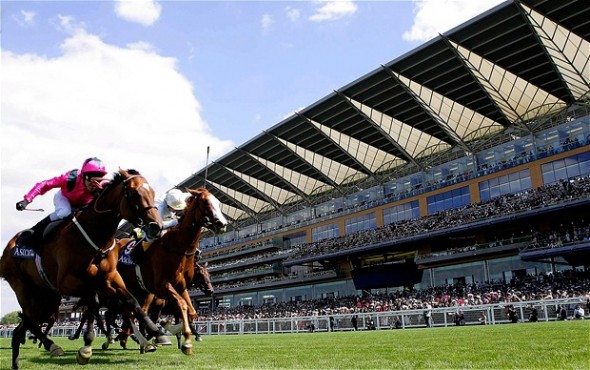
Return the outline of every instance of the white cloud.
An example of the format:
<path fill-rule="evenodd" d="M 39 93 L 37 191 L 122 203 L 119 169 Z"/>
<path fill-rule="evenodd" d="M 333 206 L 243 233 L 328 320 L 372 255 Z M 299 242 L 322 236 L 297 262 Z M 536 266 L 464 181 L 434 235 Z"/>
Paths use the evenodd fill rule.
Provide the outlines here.
<path fill-rule="evenodd" d="M 340 0 L 338 1 L 324 1 L 318 2 L 323 5 L 321 5 L 312 16 L 309 17 L 309 20 L 316 22 L 331 21 L 339 19 L 345 17 L 353 15 L 357 10 L 357 5 L 353 1 L 349 0 Z"/>
<path fill-rule="evenodd" d="M 102 159 L 110 172 L 119 168 L 135 168 L 145 175 L 159 195 L 205 165 L 207 145 L 211 147 L 211 157 L 216 158 L 226 153 L 234 147 L 233 143 L 215 138 L 201 116 L 201 107 L 193 93 L 193 87 L 187 79 L 177 71 L 176 59 L 158 55 L 148 44 L 139 42 L 125 48 L 107 44 L 98 37 L 80 30 L 62 42 L 62 55 L 51 58 L 33 54 L 17 54 L 3 50 L 1 82 L 3 89 L 1 104 L 2 133 L 0 137 L 1 157 L 1 196 L 2 242 L 3 246 L 18 231 L 31 226 L 54 209 L 52 200 L 55 190 L 36 198 L 30 207 L 46 209 L 45 213 L 16 211 L 15 204 L 37 182 L 80 167 L 85 157 L 96 156 Z"/>
<path fill-rule="evenodd" d="M 268 14 L 264 14 L 261 19 L 261 25 L 264 30 L 269 29 L 274 22 L 272 15 Z"/>
<path fill-rule="evenodd" d="M 285 9 L 285 13 L 286 13 L 288 19 L 293 22 L 297 21 L 300 17 L 301 14 L 299 9 L 293 8 L 289 6 L 288 5 Z"/>
<path fill-rule="evenodd" d="M 414 22 L 411 29 L 402 35 L 404 40 L 422 42 L 427 41 L 457 26 L 466 21 L 503 2 L 504 0 L 419 0 L 415 2 L 415 13 Z"/>
<path fill-rule="evenodd" d="M 29 11 L 21 10 L 19 15 L 13 15 L 13 19 L 22 27 L 24 27 L 33 26 L 35 23 L 36 12 Z"/>
<path fill-rule="evenodd" d="M 118 16 L 128 21 L 138 23 L 148 27 L 153 24 L 160 18 L 162 7 L 157 1 L 151 0 L 117 0 L 115 6 L 115 11 Z"/>

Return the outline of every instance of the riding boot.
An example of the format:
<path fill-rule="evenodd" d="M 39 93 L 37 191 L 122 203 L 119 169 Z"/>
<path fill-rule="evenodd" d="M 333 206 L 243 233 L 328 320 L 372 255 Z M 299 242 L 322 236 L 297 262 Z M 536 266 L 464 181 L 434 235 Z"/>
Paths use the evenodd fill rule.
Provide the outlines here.
<path fill-rule="evenodd" d="M 45 229 L 52 221 L 49 216 L 47 216 L 41 220 L 35 225 L 31 228 L 23 231 L 16 241 L 15 243 L 17 247 L 22 247 L 26 245 L 30 246 L 38 255 L 42 246 L 43 234 Z"/>
<path fill-rule="evenodd" d="M 141 265 L 144 261 L 146 254 L 146 244 L 148 248 L 151 243 L 150 242 L 146 242 L 142 239 L 137 241 L 135 246 L 132 251 L 131 256 L 132 261 L 136 264 Z"/>

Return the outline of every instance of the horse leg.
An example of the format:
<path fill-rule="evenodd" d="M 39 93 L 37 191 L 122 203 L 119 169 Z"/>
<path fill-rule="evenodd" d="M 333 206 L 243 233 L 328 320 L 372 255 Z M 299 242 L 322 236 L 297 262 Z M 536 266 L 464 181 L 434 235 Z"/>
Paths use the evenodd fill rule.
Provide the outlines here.
<path fill-rule="evenodd" d="M 95 318 L 95 314 L 94 309 L 89 307 L 89 308 L 86 312 L 88 313 L 86 331 L 83 336 L 84 342 L 84 346 L 80 348 L 76 356 L 77 363 L 81 365 L 86 365 L 89 361 L 92 355 L 92 343 L 95 338 L 94 325 Z"/>
<path fill-rule="evenodd" d="M 75 332 L 68 337 L 69 340 L 74 340 L 79 339 L 83 327 L 87 320 L 87 311 L 84 311 L 84 312 L 81 317 L 80 322 Z"/>
<path fill-rule="evenodd" d="M 11 342 L 12 352 L 12 365 L 11 370 L 15 370 L 19 369 L 19 363 L 18 365 L 19 360 L 20 346 L 26 339 L 26 328 L 23 321 L 21 321 L 14 330 L 13 333 Z"/>
<path fill-rule="evenodd" d="M 201 335 L 198 331 L 198 324 L 196 323 L 191 323 L 190 326 L 191 331 L 197 342 L 201 342 L 203 340 Z"/>
<path fill-rule="evenodd" d="M 177 348 L 180 349 L 181 349 L 181 334 L 179 330 L 175 335 L 175 336 L 177 339 Z M 175 323 L 178 324 L 179 324 L 181 319 L 180 319 L 179 315 L 175 315 Z"/>
<path fill-rule="evenodd" d="M 172 301 L 176 302 L 177 307 L 179 312 L 181 316 L 182 324 L 182 333 L 184 337 L 184 341 L 181 346 L 181 349 L 184 354 L 188 355 L 192 354 L 192 344 L 191 333 L 188 316 L 188 306 L 185 300 L 181 295 L 177 293 L 173 286 L 168 282 L 165 286 L 169 294 L 172 298 Z"/>
<path fill-rule="evenodd" d="M 154 336 L 156 345 L 171 345 L 169 338 L 159 329 L 142 309 L 138 302 L 131 294 L 127 292 L 126 298 L 124 302 L 126 307 L 129 312 L 133 313 L 133 316 L 139 321 L 144 323 L 147 334 Z M 135 325 L 132 325 L 134 332 L 135 334 Z"/>
<path fill-rule="evenodd" d="M 106 326 L 105 331 L 106 342 L 102 344 L 102 350 L 107 350 L 111 344 L 113 344 L 115 340 L 114 339 L 115 335 L 114 334 L 115 326 L 116 328 L 115 318 L 112 313 L 112 309 L 108 308 L 104 314 L 104 322 Z"/>
<path fill-rule="evenodd" d="M 155 336 L 155 345 L 171 345 L 171 341 L 155 324 L 148 316 L 146 312 L 142 308 L 136 298 L 125 288 L 125 284 L 120 274 L 117 273 L 106 280 L 106 289 L 119 298 L 123 304 L 123 309 L 127 317 L 131 317 L 131 313 L 140 323 L 143 322 L 146 326 L 146 330 L 148 334 Z"/>
<path fill-rule="evenodd" d="M 183 298 L 187 303 L 188 311 L 189 326 L 191 330 L 192 333 L 195 337 L 198 342 L 202 341 L 202 337 L 201 336 L 196 329 L 196 326 L 194 329 L 191 324 L 198 318 L 198 314 L 193 305 L 188 290 L 185 289 L 181 294 Z"/>
<path fill-rule="evenodd" d="M 43 331 L 45 336 L 47 337 L 56 321 L 55 317 L 51 317 L 48 322 L 48 324 Z M 39 341 L 38 348 L 41 348 L 42 343 L 43 342 Z"/>

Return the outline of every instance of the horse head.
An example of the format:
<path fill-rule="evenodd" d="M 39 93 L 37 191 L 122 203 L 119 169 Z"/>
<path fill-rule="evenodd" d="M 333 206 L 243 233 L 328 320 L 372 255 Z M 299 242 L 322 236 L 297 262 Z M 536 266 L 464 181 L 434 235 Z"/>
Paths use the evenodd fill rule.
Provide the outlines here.
<path fill-rule="evenodd" d="M 210 296 L 214 293 L 214 289 L 211 282 L 209 273 L 207 269 L 208 263 L 206 262 L 202 264 L 195 262 L 194 266 L 195 268 L 194 272 L 195 272 L 194 276 L 193 281 L 194 286 L 201 290 L 206 296 Z"/>
<path fill-rule="evenodd" d="M 122 218 L 128 221 L 134 225 L 143 229 L 149 241 L 160 237 L 162 230 L 162 221 L 155 205 L 155 192 L 144 177 L 138 172 L 132 169 L 128 170 L 119 169 L 111 183 L 103 192 L 99 197 L 95 203 L 95 211 L 100 212 L 97 208 L 100 202 L 100 198 L 111 188 L 115 188 L 121 186 L 121 195 L 119 199 L 118 211 Z"/>
<path fill-rule="evenodd" d="M 224 232 L 228 222 L 227 221 L 221 210 L 219 200 L 205 188 L 200 188 L 196 189 L 186 189 L 192 195 L 187 200 L 187 210 L 184 215 L 187 217 L 193 217 L 193 222 L 207 228 L 217 234 L 220 234 Z"/>

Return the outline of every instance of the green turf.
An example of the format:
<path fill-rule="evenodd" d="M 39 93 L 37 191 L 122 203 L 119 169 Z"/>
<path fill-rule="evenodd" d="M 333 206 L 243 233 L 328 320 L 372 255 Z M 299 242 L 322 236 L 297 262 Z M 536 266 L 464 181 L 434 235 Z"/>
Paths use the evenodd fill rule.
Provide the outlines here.
<path fill-rule="evenodd" d="M 500 325 L 349 332 L 258 335 L 204 336 L 204 342 L 194 343 L 194 354 L 190 356 L 183 355 L 175 346 L 160 348 L 157 352 L 140 355 L 134 342 L 128 350 L 123 350 L 116 344 L 106 351 L 99 349 L 105 338 L 95 340 L 94 355 L 85 369 L 150 369 L 154 370 L 173 369 L 399 369 L 590 369 L 590 320 L 580 321 L 506 324 Z M 75 353 L 83 345 L 81 340 L 72 342 L 64 338 L 55 338 L 57 343 L 65 349 L 67 355 L 57 358 L 50 358 L 48 353 L 29 341 L 21 349 L 21 369 L 82 369 L 75 361 Z M 11 354 L 9 339 L 0 339 L 0 369 L 9 369 Z"/>

